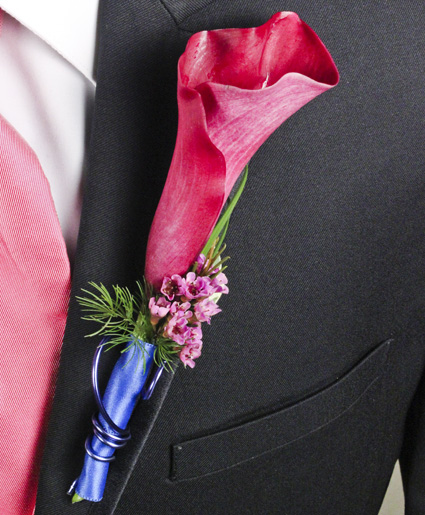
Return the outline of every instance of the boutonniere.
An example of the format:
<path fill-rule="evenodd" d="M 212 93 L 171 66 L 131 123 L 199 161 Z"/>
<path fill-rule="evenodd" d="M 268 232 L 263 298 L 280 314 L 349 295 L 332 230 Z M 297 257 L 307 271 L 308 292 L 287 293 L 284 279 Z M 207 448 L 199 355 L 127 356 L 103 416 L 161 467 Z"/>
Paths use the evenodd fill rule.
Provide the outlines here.
<path fill-rule="evenodd" d="M 92 417 L 94 435 L 87 437 L 85 461 L 81 474 L 70 489 L 74 503 L 83 500 L 101 501 L 109 467 L 115 452 L 131 438 L 127 425 L 138 398 L 148 399 L 163 370 L 173 371 L 180 362 L 192 369 L 202 352 L 202 325 L 219 312 L 219 297 L 229 292 L 225 273 L 226 261 L 224 240 L 232 212 L 244 188 L 248 175 L 247 163 L 261 145 L 285 120 L 313 98 L 338 84 L 338 71 L 329 53 L 314 31 L 293 12 L 276 13 L 265 25 L 253 28 L 206 31 L 192 35 L 178 63 L 178 81 L 177 94 L 179 113 L 177 141 L 166 183 L 151 227 L 147 249 L 145 273 L 134 293 L 125 287 L 92 284 L 79 299 L 86 319 L 100 323 L 100 329 L 92 335 L 104 337 L 95 353 L 92 373 L 94 394 L 100 412 Z M 102 397 L 97 386 L 97 368 L 103 347 L 119 347 L 121 352 Z"/>

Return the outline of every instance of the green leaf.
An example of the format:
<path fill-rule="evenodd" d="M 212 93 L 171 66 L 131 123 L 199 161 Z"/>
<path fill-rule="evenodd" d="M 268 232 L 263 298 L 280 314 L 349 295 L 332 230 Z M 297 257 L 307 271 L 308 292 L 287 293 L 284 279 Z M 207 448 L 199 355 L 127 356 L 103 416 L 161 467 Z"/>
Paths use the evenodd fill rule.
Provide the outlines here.
<path fill-rule="evenodd" d="M 236 192 L 225 211 L 216 225 L 211 235 L 203 249 L 201 253 L 206 255 L 219 235 L 221 234 L 223 230 L 227 230 L 226 226 L 235 207 L 244 189 L 247 180 L 248 172 L 248 165 L 246 165 L 244 171 L 242 179 L 240 184 Z"/>
<path fill-rule="evenodd" d="M 218 251 L 218 254 L 220 254 L 225 250 L 226 246 L 224 245 L 223 247 L 222 246 L 224 241 L 225 236 L 226 236 L 230 221 L 230 216 L 227 220 L 219 239 L 217 246 L 217 247 L 219 250 L 221 246 L 222 247 L 222 249 Z"/>
<path fill-rule="evenodd" d="M 146 321 L 144 317 L 139 317 L 139 310 L 137 305 L 138 299 L 132 294 L 128 288 L 116 285 L 112 286 L 113 292 L 112 296 L 103 284 L 97 284 L 91 281 L 89 284 L 96 291 L 82 290 L 87 296 L 77 298 L 83 312 L 87 313 L 83 319 L 101 324 L 101 328 L 87 336 L 92 336 L 108 335 L 112 337 L 108 342 L 108 346 L 114 346 L 120 343 L 124 343 L 126 338 L 134 332 L 139 337 L 145 338 L 145 332 Z"/>

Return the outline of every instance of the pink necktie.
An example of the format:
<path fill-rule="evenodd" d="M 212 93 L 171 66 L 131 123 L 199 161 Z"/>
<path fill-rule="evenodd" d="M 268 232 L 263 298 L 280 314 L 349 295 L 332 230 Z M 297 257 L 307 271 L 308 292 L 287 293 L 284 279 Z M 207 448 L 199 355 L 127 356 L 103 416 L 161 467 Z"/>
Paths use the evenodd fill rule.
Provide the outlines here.
<path fill-rule="evenodd" d="M 40 462 L 51 403 L 53 396 L 62 340 L 65 326 L 70 284 L 70 267 L 63 238 L 47 180 L 34 153 L 23 138 L 0 116 L 0 515 L 23 515 L 32 514 L 34 510 Z"/>

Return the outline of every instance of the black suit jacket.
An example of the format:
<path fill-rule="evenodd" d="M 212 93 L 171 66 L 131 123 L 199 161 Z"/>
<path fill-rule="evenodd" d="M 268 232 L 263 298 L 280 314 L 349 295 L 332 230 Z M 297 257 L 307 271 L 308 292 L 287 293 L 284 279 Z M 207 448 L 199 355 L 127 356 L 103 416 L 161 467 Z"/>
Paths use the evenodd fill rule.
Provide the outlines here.
<path fill-rule="evenodd" d="M 38 515 L 216 514 L 377 515 L 396 460 L 401 456 L 409 515 L 425 514 L 424 340 L 425 318 L 425 191 L 425 107 L 423 78 L 425 74 L 425 4 L 419 0 L 377 2 L 246 0 L 106 0 L 101 4 L 98 83 L 80 234 L 73 278 L 73 290 L 56 391 L 42 467 L 36 511 Z M 94 402 L 90 380 L 91 359 L 97 342 L 83 338 L 92 327 L 82 322 L 74 297 L 90 281 L 133 286 L 143 272 L 147 235 L 171 160 L 177 127 L 176 64 L 191 34 L 204 29 L 261 25 L 277 10 L 294 10 L 317 32 L 331 52 L 342 76 L 340 84 L 304 107 L 275 132 L 252 159 L 247 187 L 233 217 L 226 241 L 232 258 L 228 271 L 230 294 L 221 301 L 222 312 L 205 332 L 203 354 L 192 371 L 179 366 L 175 376 L 164 374 L 151 399 L 139 405 L 131 420 L 133 438 L 111 466 L 104 500 L 97 504 L 85 502 L 72 506 L 65 492 L 81 470 Z M 105 356 L 101 372 L 103 386 L 115 356 Z"/>

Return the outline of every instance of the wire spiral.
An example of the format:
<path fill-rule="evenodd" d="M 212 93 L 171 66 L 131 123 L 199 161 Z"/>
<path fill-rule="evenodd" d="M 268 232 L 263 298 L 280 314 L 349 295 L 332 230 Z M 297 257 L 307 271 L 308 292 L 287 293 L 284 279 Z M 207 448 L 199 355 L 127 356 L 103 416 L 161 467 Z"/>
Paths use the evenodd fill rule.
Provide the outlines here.
<path fill-rule="evenodd" d="M 116 425 L 107 412 L 103 404 L 99 390 L 98 381 L 98 369 L 101 353 L 108 338 L 104 338 L 96 349 L 93 360 L 92 371 L 92 386 L 95 399 L 99 412 L 94 414 L 91 419 L 93 427 L 93 434 L 104 444 L 115 450 L 124 447 L 131 438 L 131 434 L 129 429 L 123 429 Z M 162 373 L 164 366 L 159 366 L 156 370 L 149 384 L 144 386 L 141 396 L 144 400 L 149 399 Z M 91 443 L 91 436 L 88 436 L 85 442 L 85 449 L 88 455 L 94 459 L 101 462 L 110 462 L 115 460 L 115 456 L 106 457 L 98 454 L 93 450 Z M 115 433 L 108 432 L 102 425 L 99 419 L 99 413 L 108 425 Z"/>

